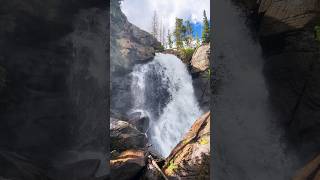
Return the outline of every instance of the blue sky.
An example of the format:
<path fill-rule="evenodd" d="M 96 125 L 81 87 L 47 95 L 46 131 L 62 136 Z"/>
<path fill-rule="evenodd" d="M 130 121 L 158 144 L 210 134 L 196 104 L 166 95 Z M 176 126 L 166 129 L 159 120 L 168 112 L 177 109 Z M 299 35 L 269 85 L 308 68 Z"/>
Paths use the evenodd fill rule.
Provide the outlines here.
<path fill-rule="evenodd" d="M 198 33 L 198 37 L 201 38 L 202 36 L 202 31 L 203 23 L 198 22 L 196 23 L 192 23 L 193 33 L 193 37 L 196 37 Z"/>
<path fill-rule="evenodd" d="M 130 22 L 136 25 L 142 29 L 151 32 L 151 24 L 154 11 L 156 11 L 158 15 L 159 19 L 162 23 L 166 30 L 173 32 L 175 23 L 175 19 L 176 17 L 191 21 L 194 28 L 194 36 L 196 36 L 196 32 L 198 32 L 200 38 L 201 36 L 201 30 L 203 15 L 203 10 L 206 10 L 208 19 L 210 16 L 210 0 L 124 0 L 121 5 L 121 9 L 127 17 Z"/>

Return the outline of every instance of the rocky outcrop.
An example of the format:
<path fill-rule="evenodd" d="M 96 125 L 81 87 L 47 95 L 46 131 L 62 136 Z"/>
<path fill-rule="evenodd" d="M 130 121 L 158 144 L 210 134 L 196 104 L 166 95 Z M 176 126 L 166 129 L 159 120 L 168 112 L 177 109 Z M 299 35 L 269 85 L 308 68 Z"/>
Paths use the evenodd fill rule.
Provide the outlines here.
<path fill-rule="evenodd" d="M 111 118 L 110 121 L 110 139 L 111 143 L 110 148 L 111 151 L 115 150 L 119 152 L 130 149 L 140 149 L 145 148 L 145 147 L 147 143 L 147 139 L 146 135 L 138 130 L 132 125 L 127 122 Z"/>
<path fill-rule="evenodd" d="M 110 51 L 111 63 L 111 72 L 118 70 L 118 68 L 128 69 L 136 63 L 141 63 L 145 61 L 149 60 L 153 58 L 155 54 L 155 50 L 160 47 L 161 44 L 150 34 L 140 29 L 134 25 L 129 22 L 126 17 L 122 12 L 118 0 L 111 0 L 110 15 L 111 15 L 110 20 L 111 27 L 110 28 L 110 43 L 111 47 Z"/>
<path fill-rule="evenodd" d="M 139 176 L 143 169 L 146 165 L 146 161 L 147 161 L 145 152 L 140 150 L 129 150 L 122 152 L 119 156 L 112 160 L 110 160 L 111 179 L 118 180 L 127 180 L 138 179 Z"/>
<path fill-rule="evenodd" d="M 160 43 L 150 34 L 140 29 L 128 21 L 126 16 L 123 13 L 120 8 L 120 0 L 111 0 L 110 5 L 110 25 L 110 54 L 111 62 L 110 60 L 111 82 L 110 84 L 111 88 L 111 102 L 110 100 L 112 110 L 116 110 L 123 114 L 127 113 L 131 106 L 131 91 L 130 87 L 131 81 L 130 77 L 128 75 L 131 71 L 134 64 L 139 63 L 143 63 L 148 61 L 152 59 L 155 55 L 156 50 L 160 47 Z"/>
<path fill-rule="evenodd" d="M 206 44 L 197 48 L 193 55 L 191 61 L 191 65 L 194 73 L 195 72 L 202 72 L 207 70 L 208 68 L 209 70 L 210 62 L 210 44 Z"/>
<path fill-rule="evenodd" d="M 210 55 L 211 57 L 210 48 L 210 44 L 204 44 L 197 48 L 194 53 L 191 60 L 191 72 L 193 76 L 193 86 L 199 88 L 195 88 L 195 94 L 198 100 L 199 104 L 203 110 L 207 111 L 209 110 L 210 92 L 210 69 L 209 71 L 210 63 Z"/>
<path fill-rule="evenodd" d="M 299 146 L 303 148 L 305 146 L 310 146 L 306 149 L 319 149 L 320 135 L 320 69 L 319 42 L 316 41 L 314 29 L 316 25 L 319 25 L 320 11 L 320 4 L 318 0 L 304 0 L 292 1 L 282 0 L 278 1 L 266 0 L 261 0 L 258 11 L 261 16 L 261 21 L 259 30 L 260 36 L 260 40 L 266 59 L 264 70 L 270 93 L 270 97 L 276 111 L 280 115 L 281 122 L 288 132 L 288 136 L 295 142 L 299 142 Z"/>
<path fill-rule="evenodd" d="M 293 178 L 293 180 L 319 180 L 320 178 L 320 155 L 319 155 L 311 161 L 305 166 L 297 172 L 297 173 Z"/>
<path fill-rule="evenodd" d="M 209 173 L 210 165 L 210 112 L 208 112 L 200 117 L 193 125 L 190 130 L 185 136 L 172 151 L 169 156 L 166 160 L 166 164 L 163 166 L 163 170 L 166 175 L 172 177 L 179 177 L 183 179 L 210 179 L 210 171 Z"/>

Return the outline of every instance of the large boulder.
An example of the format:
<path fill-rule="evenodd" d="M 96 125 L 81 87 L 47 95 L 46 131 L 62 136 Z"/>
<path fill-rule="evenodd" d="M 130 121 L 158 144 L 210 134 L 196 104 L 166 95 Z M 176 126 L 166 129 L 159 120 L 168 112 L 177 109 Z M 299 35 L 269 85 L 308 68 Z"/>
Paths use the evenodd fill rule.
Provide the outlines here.
<path fill-rule="evenodd" d="M 120 152 L 125 150 L 132 149 L 141 149 L 145 147 L 147 143 L 147 139 L 146 134 L 143 133 L 138 130 L 132 125 L 127 122 L 111 118 L 110 121 L 110 134 L 111 146 L 110 144 L 111 151 L 115 150 Z"/>
<path fill-rule="evenodd" d="M 137 129 L 143 133 L 146 133 L 149 127 L 149 124 L 150 120 L 148 116 L 143 113 L 139 112 L 134 112 L 136 113 L 130 114 L 128 122 L 137 128 Z"/>
<path fill-rule="evenodd" d="M 163 170 L 166 175 L 170 177 L 176 177 L 186 179 L 210 179 L 210 173 L 209 171 L 210 167 L 209 163 L 210 159 L 210 112 L 208 112 L 200 117 L 193 125 L 190 130 L 185 136 L 172 151 L 169 156 L 166 160 L 166 164 L 163 166 Z"/>
<path fill-rule="evenodd" d="M 194 72 L 202 72 L 207 70 L 208 68 L 209 70 L 210 62 L 210 44 L 206 44 L 197 48 L 192 57 L 191 62 L 192 68 Z"/>
<path fill-rule="evenodd" d="M 146 161 L 147 161 L 145 152 L 140 150 L 128 150 L 123 152 L 119 155 L 119 156 L 112 160 L 110 160 L 111 179 L 118 180 L 128 180 L 137 179 L 138 176 L 142 173 L 143 169 L 146 165 Z"/>
<path fill-rule="evenodd" d="M 316 157 L 301 169 L 297 172 L 297 173 L 293 178 L 293 180 L 319 180 L 320 178 L 320 155 L 319 155 Z"/>

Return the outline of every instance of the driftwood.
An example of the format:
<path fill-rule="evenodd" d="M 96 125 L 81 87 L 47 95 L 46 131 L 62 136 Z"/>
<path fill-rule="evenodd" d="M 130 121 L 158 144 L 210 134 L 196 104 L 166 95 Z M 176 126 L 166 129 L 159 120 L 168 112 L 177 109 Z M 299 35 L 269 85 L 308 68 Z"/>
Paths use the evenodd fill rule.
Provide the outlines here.
<path fill-rule="evenodd" d="M 150 154 L 148 157 L 154 167 L 158 170 L 165 180 L 169 180 L 168 179 L 165 174 L 164 174 L 160 168 L 154 160 L 152 156 Z"/>

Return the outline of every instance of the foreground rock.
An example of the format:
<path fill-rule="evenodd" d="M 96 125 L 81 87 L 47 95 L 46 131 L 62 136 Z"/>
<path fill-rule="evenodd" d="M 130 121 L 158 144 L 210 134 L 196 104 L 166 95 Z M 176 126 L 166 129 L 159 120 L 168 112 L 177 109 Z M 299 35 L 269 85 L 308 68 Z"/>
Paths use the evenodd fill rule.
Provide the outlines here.
<path fill-rule="evenodd" d="M 210 44 L 206 44 L 197 48 L 192 57 L 191 63 L 193 72 L 202 72 L 207 70 L 208 68 L 209 70 L 210 62 Z"/>
<path fill-rule="evenodd" d="M 293 180 L 319 180 L 320 178 L 320 155 L 319 155 L 315 158 L 304 167 L 300 170 L 297 173 L 293 178 Z"/>
<path fill-rule="evenodd" d="M 123 152 L 118 156 L 118 157 L 110 161 L 111 179 L 118 180 L 128 180 L 137 179 L 145 166 L 146 166 L 146 154 L 144 151 L 138 150 L 128 150 Z"/>
<path fill-rule="evenodd" d="M 319 21 L 315 20 L 320 18 L 320 6 L 318 0 L 291 1 L 281 0 L 277 1 L 267 0 L 261 0 L 258 11 L 261 16 L 260 35 L 260 40 L 266 59 L 266 63 L 264 68 L 267 82 L 269 86 L 270 96 L 275 109 L 279 112 L 282 122 L 288 131 L 289 136 L 301 146 L 309 146 L 308 148 L 302 149 L 302 153 L 313 154 L 309 152 L 304 149 L 315 149 L 316 152 L 319 148 L 320 142 L 320 73 L 319 48 L 319 42 L 317 42 L 315 35 L 315 26 L 319 25 Z"/>
<path fill-rule="evenodd" d="M 130 149 L 140 149 L 145 147 L 147 143 L 147 139 L 146 135 L 138 130 L 132 125 L 127 122 L 111 118 L 110 121 L 110 136 L 111 144 L 110 148 L 111 151 L 115 150 L 119 152 Z"/>
<path fill-rule="evenodd" d="M 166 160 L 166 164 L 164 165 L 163 170 L 166 175 L 170 177 L 175 177 L 185 179 L 210 179 L 210 173 L 209 171 L 210 167 L 209 162 L 210 164 L 210 112 L 208 112 L 200 117 L 193 125 L 190 130 L 185 136 L 181 142 L 174 148 L 169 156 Z"/>

